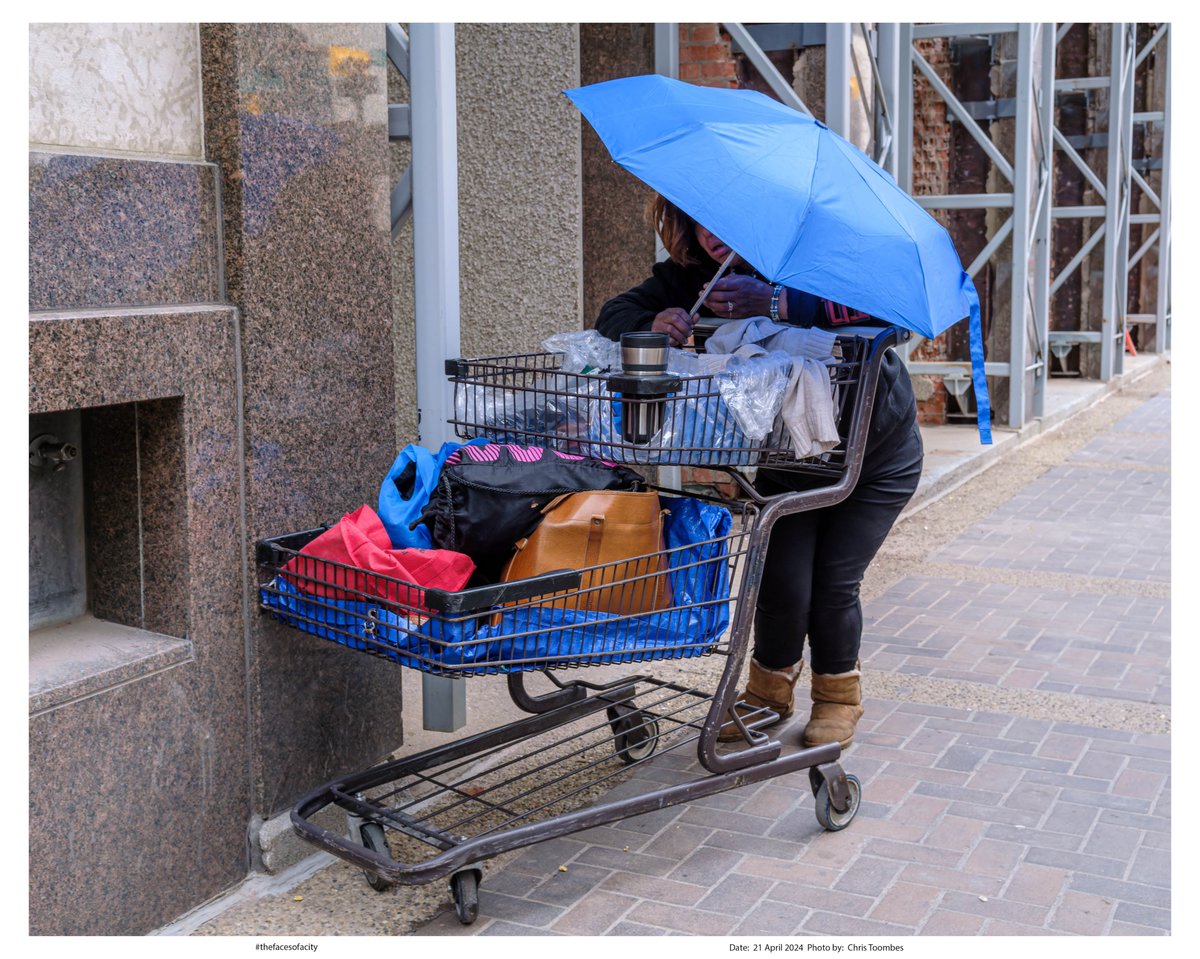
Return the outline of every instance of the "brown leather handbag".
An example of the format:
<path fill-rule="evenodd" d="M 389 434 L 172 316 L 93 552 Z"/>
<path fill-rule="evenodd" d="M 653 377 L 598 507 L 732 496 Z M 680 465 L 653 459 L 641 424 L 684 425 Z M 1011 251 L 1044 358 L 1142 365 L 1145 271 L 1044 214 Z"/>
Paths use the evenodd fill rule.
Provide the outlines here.
<path fill-rule="evenodd" d="M 561 495 L 542 508 L 543 519 L 531 534 L 515 543 L 515 552 L 503 570 L 502 581 L 511 581 L 563 569 L 585 569 L 579 589 L 543 605 L 581 609 L 621 615 L 638 615 L 671 607 L 672 603 L 663 538 L 663 511 L 656 492 L 587 491 Z"/>

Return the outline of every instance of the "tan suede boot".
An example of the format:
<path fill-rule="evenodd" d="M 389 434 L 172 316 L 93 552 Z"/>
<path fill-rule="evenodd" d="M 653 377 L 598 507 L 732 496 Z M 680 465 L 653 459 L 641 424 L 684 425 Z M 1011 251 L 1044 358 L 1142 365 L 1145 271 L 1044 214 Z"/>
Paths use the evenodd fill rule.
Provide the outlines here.
<path fill-rule="evenodd" d="M 794 688 L 802 671 L 803 661 L 796 663 L 789 669 L 768 669 L 752 658 L 750 662 L 749 677 L 745 692 L 738 697 L 739 703 L 735 708 L 746 721 L 754 724 L 757 729 L 776 725 L 791 716 L 794 711 Z M 722 728 L 718 736 L 718 741 L 729 741 L 743 739 L 742 734 L 734 722 L 729 721 Z M 778 714 L 777 719 L 761 725 L 749 714 L 763 707 L 769 708 Z"/>
<path fill-rule="evenodd" d="M 813 674 L 811 678 L 811 696 L 813 704 L 810 719 L 804 729 L 803 740 L 805 746 L 810 747 L 835 741 L 839 742 L 844 750 L 853 740 L 857 721 L 862 717 L 864 710 L 861 704 L 861 673 L 857 663 L 854 670 L 837 674 Z"/>

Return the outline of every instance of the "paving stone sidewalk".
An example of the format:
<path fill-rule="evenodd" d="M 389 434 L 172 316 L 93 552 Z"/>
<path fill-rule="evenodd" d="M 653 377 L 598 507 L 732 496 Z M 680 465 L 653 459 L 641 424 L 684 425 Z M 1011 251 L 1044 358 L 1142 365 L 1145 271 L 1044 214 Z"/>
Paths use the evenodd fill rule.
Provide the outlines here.
<path fill-rule="evenodd" d="M 1147 730 L 1145 719 L 1170 703 L 1170 404 L 1165 389 L 957 537 L 936 554 L 937 576 L 914 570 L 867 603 L 863 663 L 868 701 L 859 736 L 841 762 L 863 782 L 864 804 L 850 828 L 830 834 L 818 826 L 806 773 L 794 774 L 533 846 L 484 874 L 477 923 L 463 927 L 449 910 L 416 933 L 433 936 L 564 935 L 859 936 L 962 935 L 1157 935 L 1170 933 L 1170 735 Z M 669 752 L 642 766 L 616 790 L 629 796 L 700 771 L 693 758 Z M 891 692 L 872 696 L 872 678 Z"/>

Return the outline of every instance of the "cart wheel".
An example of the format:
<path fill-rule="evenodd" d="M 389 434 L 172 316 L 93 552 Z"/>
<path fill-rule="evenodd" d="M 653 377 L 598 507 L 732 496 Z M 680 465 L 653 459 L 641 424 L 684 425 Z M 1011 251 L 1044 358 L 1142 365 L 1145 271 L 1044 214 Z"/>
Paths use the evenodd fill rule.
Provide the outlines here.
<path fill-rule="evenodd" d="M 827 784 L 822 781 L 816 793 L 815 808 L 816 818 L 823 828 L 829 831 L 839 831 L 847 827 L 855 817 L 861 801 L 861 784 L 857 777 L 847 773 L 846 778 L 849 801 L 847 809 L 843 812 L 838 812 L 832 805 Z"/>
<path fill-rule="evenodd" d="M 823 776 L 818 772 L 816 767 L 810 767 L 808 770 L 808 775 L 812 792 L 815 798 L 824 782 Z"/>
<path fill-rule="evenodd" d="M 628 765 L 648 758 L 656 751 L 660 730 L 658 721 L 642 713 L 642 720 L 634 722 L 628 730 L 618 734 L 614 740 L 614 746 L 619 758 Z"/>
<path fill-rule="evenodd" d="M 624 707 L 611 706 L 606 711 L 609 721 L 614 733 L 614 748 L 619 758 L 627 765 L 646 759 L 656 751 L 660 732 L 659 722 L 652 715 L 641 710 Z"/>
<path fill-rule="evenodd" d="M 478 913 L 478 892 L 481 875 L 480 869 L 468 869 L 456 873 L 451 876 L 450 882 L 457 917 L 462 924 L 469 925 L 476 920 Z"/>
<path fill-rule="evenodd" d="M 384 829 L 378 822 L 364 822 L 359 829 L 362 845 L 374 852 L 387 856 L 391 855 L 389 848 L 386 841 Z M 381 892 L 386 891 L 394 884 L 371 870 L 362 870 L 368 883 L 374 890 Z"/>

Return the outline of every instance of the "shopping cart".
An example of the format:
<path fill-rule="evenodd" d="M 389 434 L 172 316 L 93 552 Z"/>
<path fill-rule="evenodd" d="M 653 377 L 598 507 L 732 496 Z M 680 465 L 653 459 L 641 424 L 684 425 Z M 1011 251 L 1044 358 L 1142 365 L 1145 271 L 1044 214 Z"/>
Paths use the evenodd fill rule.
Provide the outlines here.
<path fill-rule="evenodd" d="M 797 458 L 784 431 L 751 443 L 737 426 L 714 375 L 667 377 L 667 391 L 635 396 L 626 382 L 599 372 L 565 372 L 558 354 L 524 354 L 447 362 L 457 399 L 454 423 L 459 434 L 533 445 L 649 466 L 701 464 L 732 476 L 742 494 L 731 501 L 693 493 L 673 501 L 675 490 L 656 484 L 669 510 L 672 502 L 707 521 L 706 534 L 633 562 L 549 573 L 529 579 L 450 592 L 402 583 L 327 561 L 292 562 L 322 528 L 260 541 L 257 548 L 261 607 L 289 626 L 428 673 L 456 677 L 506 673 L 509 696 L 527 718 L 338 778 L 309 793 L 292 808 L 292 824 L 304 839 L 363 869 L 373 888 L 426 883 L 449 875 L 457 916 L 466 925 L 477 917 L 481 862 L 506 851 L 800 770 L 808 770 L 818 822 L 829 831 L 847 827 L 860 807 L 861 784 L 841 768 L 839 743 L 787 750 L 761 728 L 779 717 L 767 708 L 731 711 L 746 653 L 770 530 L 785 515 L 835 504 L 852 490 L 860 472 L 880 363 L 885 350 L 909 334 L 889 326 L 839 334 L 829 378 L 842 443 L 820 457 Z M 605 796 L 630 769 L 667 753 L 686 758 L 692 750 L 702 770 L 633 796 Z M 670 605 L 650 613 L 597 613 L 596 593 L 640 588 L 663 574 L 671 578 Z M 786 469 L 811 478 L 811 490 L 761 497 L 744 474 L 748 467 Z M 725 657 L 715 689 L 701 689 L 686 675 L 693 659 Z M 349 836 L 327 828 L 317 821 L 330 806 L 345 811 Z M 659 423 L 658 438 L 629 437 L 628 422 Z M 590 681 L 578 669 L 615 665 L 620 676 Z M 732 722 L 740 735 L 734 742 L 719 742 L 720 729 Z M 526 685 L 533 675 L 547 688 L 535 694 Z"/>

